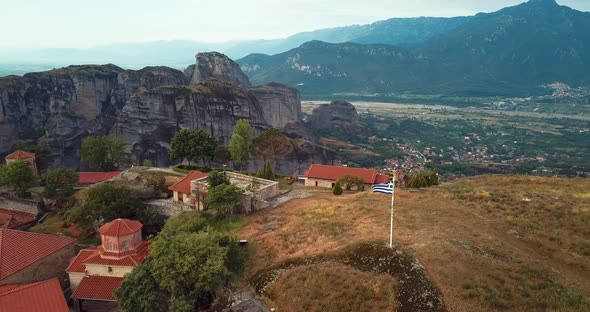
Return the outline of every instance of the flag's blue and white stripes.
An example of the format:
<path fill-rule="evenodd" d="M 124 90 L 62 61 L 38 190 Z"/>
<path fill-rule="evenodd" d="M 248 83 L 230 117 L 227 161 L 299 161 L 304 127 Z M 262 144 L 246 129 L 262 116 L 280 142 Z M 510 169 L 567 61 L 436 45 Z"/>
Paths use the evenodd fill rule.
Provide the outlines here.
<path fill-rule="evenodd" d="M 391 181 L 390 183 L 380 184 L 374 184 L 373 187 L 373 192 L 381 193 L 386 194 L 393 194 L 394 190 L 394 185 Z"/>

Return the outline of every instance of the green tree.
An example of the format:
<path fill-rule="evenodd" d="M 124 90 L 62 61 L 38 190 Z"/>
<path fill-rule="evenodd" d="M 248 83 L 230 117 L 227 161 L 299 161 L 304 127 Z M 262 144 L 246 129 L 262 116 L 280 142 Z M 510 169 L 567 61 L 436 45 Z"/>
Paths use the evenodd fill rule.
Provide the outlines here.
<path fill-rule="evenodd" d="M 334 188 L 333 189 L 333 194 L 339 196 L 337 195 L 341 195 L 343 193 L 343 189 L 340 182 L 338 180 L 335 184 Z"/>
<path fill-rule="evenodd" d="M 99 137 L 89 136 L 83 140 L 82 145 L 78 153 L 82 160 L 87 162 L 93 170 L 104 171 L 112 171 L 117 170 L 122 166 L 131 164 L 131 159 L 126 150 L 126 142 L 112 136 L 105 136 Z"/>
<path fill-rule="evenodd" d="M 254 131 L 247 120 L 242 119 L 238 121 L 236 125 L 229 144 L 229 149 L 231 157 L 240 167 L 241 170 L 244 164 L 246 163 L 250 156 L 252 152 L 253 147 Z"/>
<path fill-rule="evenodd" d="M 214 158 L 216 149 L 218 145 L 216 140 L 201 129 L 191 130 L 183 129 L 177 132 L 171 143 L 170 154 L 170 160 L 182 160 L 187 159 L 190 165 L 191 161 L 195 162 L 202 161 L 206 163 Z"/>
<path fill-rule="evenodd" d="M 114 294 L 118 300 L 121 307 L 124 311 L 163 312 L 168 311 L 168 301 L 169 295 L 161 289 L 159 283 L 154 277 L 151 272 L 150 257 L 145 262 L 134 268 L 132 272 L 127 275 Z"/>
<path fill-rule="evenodd" d="M 191 131 L 188 129 L 182 129 L 177 132 L 172 140 L 169 153 L 169 157 L 171 161 L 175 161 L 179 160 L 182 161 L 187 158 L 190 166 L 190 146 L 189 144 L 191 136 Z"/>
<path fill-rule="evenodd" d="M 254 147 L 257 154 L 262 155 L 266 159 L 272 160 L 273 168 L 271 169 L 275 169 L 279 167 L 279 161 L 283 159 L 288 154 L 293 150 L 293 146 L 288 138 L 282 133 L 278 130 L 274 128 L 270 128 L 261 135 L 254 140 Z"/>
<path fill-rule="evenodd" d="M 29 164 L 23 161 L 15 161 L 5 166 L 0 167 L 0 185 L 6 185 L 14 189 L 18 197 L 26 197 L 28 194 L 28 189 L 32 187 L 36 180 L 36 177 L 29 166 Z"/>
<path fill-rule="evenodd" d="M 119 301 L 124 311 L 196 311 L 199 307 L 210 303 L 212 296 L 223 284 L 243 271 L 245 256 L 244 250 L 239 247 L 236 239 L 224 235 L 213 229 L 214 220 L 194 211 L 186 211 L 168 220 L 160 233 L 153 241 L 150 252 L 144 263 L 134 269 L 132 273 L 127 276 L 115 294 Z"/>
<path fill-rule="evenodd" d="M 275 178 L 275 176 L 271 165 L 269 161 L 267 161 L 265 165 L 265 169 L 264 176 L 265 179 L 271 179 L 271 180 Z"/>
<path fill-rule="evenodd" d="M 79 224 L 84 228 L 89 229 L 97 229 L 103 224 L 119 218 L 123 218 L 139 220 L 147 227 L 154 225 L 155 221 L 155 216 L 153 212 L 145 207 L 145 205 L 139 198 L 137 193 L 131 190 L 125 185 L 113 183 L 102 183 L 94 187 L 89 188 L 81 206 L 77 209 L 71 212 L 71 220 Z"/>
<path fill-rule="evenodd" d="M 44 195 L 49 197 L 58 196 L 71 196 L 74 192 L 74 188 L 79 178 L 79 173 L 71 169 L 63 168 L 55 168 L 50 171 L 44 179 L 45 185 Z"/>
<path fill-rule="evenodd" d="M 190 144 L 189 156 L 191 160 L 196 162 L 201 161 L 204 163 L 207 163 L 214 158 L 216 149 L 218 145 L 217 141 L 212 137 L 202 130 L 198 129 L 192 131 L 190 139 Z"/>
<path fill-rule="evenodd" d="M 215 170 L 208 174 L 208 184 L 209 188 L 213 188 L 219 185 L 225 184 L 227 185 L 231 184 L 229 179 L 226 175 L 224 171 Z"/>
<path fill-rule="evenodd" d="M 338 182 L 348 191 L 349 191 L 354 187 L 358 188 L 356 189 L 360 191 L 365 184 L 365 181 L 361 179 L 356 176 L 350 175 L 344 175 L 338 179 Z"/>
<path fill-rule="evenodd" d="M 228 216 L 239 210 L 242 206 L 241 199 L 242 201 L 243 191 L 234 184 L 221 184 L 209 189 L 207 196 L 205 199 L 205 205 L 207 209 L 215 211 L 221 215 Z"/>
<path fill-rule="evenodd" d="M 143 166 L 146 167 L 150 168 L 153 167 L 153 162 L 151 160 L 147 159 L 146 158 L 143 162 Z"/>

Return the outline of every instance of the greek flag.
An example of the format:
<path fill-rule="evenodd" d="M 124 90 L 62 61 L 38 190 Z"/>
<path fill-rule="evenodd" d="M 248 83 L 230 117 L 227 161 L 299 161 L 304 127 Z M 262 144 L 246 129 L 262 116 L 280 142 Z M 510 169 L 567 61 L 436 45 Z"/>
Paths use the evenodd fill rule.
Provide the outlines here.
<path fill-rule="evenodd" d="M 381 193 L 386 194 L 393 194 L 394 190 L 394 185 L 391 181 L 390 183 L 382 184 L 374 184 L 373 187 L 373 192 Z"/>

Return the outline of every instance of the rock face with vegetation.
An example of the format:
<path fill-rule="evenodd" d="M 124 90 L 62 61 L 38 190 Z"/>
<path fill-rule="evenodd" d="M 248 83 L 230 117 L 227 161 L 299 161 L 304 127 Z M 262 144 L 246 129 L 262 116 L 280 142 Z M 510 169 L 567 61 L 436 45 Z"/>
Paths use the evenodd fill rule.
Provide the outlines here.
<path fill-rule="evenodd" d="M 284 85 L 273 83 L 253 88 L 236 63 L 220 53 L 202 53 L 197 55 L 197 64 L 182 72 L 168 67 L 147 67 L 141 70 L 125 70 L 114 65 L 94 65 L 74 66 L 43 72 L 27 74 L 22 77 L 11 76 L 0 79 L 0 153 L 9 153 L 18 142 L 48 146 L 51 152 L 54 166 L 79 168 L 81 162 L 78 152 L 84 139 L 89 136 L 102 136 L 110 134 L 124 141 L 132 155 L 133 162 L 139 164 L 146 160 L 158 165 L 169 165 L 168 153 L 171 140 L 179 129 L 200 129 L 212 136 L 221 144 L 227 145 L 238 120 L 245 119 L 254 127 L 257 136 L 270 127 L 282 129 L 288 124 L 298 123 L 301 110 L 301 101 L 297 90 Z M 287 158 L 283 173 L 296 172 L 301 164 L 314 162 L 318 163 L 331 162 L 336 158 L 333 153 L 314 142 L 294 144 L 298 147 Z"/>
<path fill-rule="evenodd" d="M 361 123 L 356 108 L 350 103 L 346 101 L 334 101 L 328 104 L 321 105 L 313 110 L 311 118 L 309 122 L 310 127 L 320 131 L 324 130 L 329 131 L 335 130 L 340 131 L 344 131 L 359 136 L 367 136 L 370 132 L 369 128 Z"/>
<path fill-rule="evenodd" d="M 187 86 L 164 86 L 136 94 L 131 98 L 123 109 L 111 133 L 130 143 L 132 152 L 139 160 L 150 159 L 157 165 L 163 165 L 168 164 L 168 153 L 169 145 L 176 132 L 181 129 L 202 129 L 215 138 L 222 144 L 228 144 L 236 122 L 241 119 L 246 119 L 255 129 L 258 134 L 268 127 L 262 108 L 253 94 L 244 89 L 228 83 L 216 80 L 209 80 L 202 84 Z"/>
<path fill-rule="evenodd" d="M 185 75 L 190 78 L 190 84 L 198 84 L 212 78 L 228 82 L 238 86 L 247 87 L 251 86 L 249 79 L 241 70 L 238 64 L 225 55 L 217 52 L 211 52 L 207 53 L 198 53 L 196 56 L 196 64 L 190 66 L 185 71 Z"/>
<path fill-rule="evenodd" d="M 138 71 L 124 70 L 114 65 L 106 65 L 100 66 L 88 65 L 86 66 L 75 66 L 43 72 L 27 74 L 22 77 L 13 76 L 0 79 L 0 151 L 9 152 L 17 141 L 35 140 L 50 147 L 55 165 L 76 166 L 78 162 L 77 152 L 83 138 L 90 134 L 102 135 L 109 132 L 118 115 L 130 96 L 136 92 L 167 84 L 185 84 L 185 79 L 181 72 L 170 68 L 160 67 L 149 67 Z"/>

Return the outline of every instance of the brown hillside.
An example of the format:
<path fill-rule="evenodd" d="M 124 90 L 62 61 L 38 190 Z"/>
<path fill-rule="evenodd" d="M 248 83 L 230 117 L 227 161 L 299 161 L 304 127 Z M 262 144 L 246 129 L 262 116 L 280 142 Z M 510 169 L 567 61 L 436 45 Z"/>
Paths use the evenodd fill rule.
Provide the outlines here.
<path fill-rule="evenodd" d="M 425 268 L 436 286 L 442 292 L 446 308 L 450 311 L 588 311 L 590 299 L 590 179 L 563 179 L 516 176 L 484 176 L 428 189 L 396 191 L 394 235 L 396 243 L 406 250 L 410 250 Z M 367 193 L 345 195 L 337 197 L 329 193 L 318 192 L 310 198 L 292 200 L 275 209 L 249 217 L 251 223 L 241 231 L 244 237 L 254 241 L 254 247 L 249 275 L 289 259 L 303 258 L 336 251 L 355 243 L 375 240 L 387 242 L 389 234 L 389 196 Z M 288 274 L 269 287 L 272 293 L 290 292 L 297 280 L 303 283 L 310 278 L 306 270 L 287 270 Z M 301 299 L 303 304 L 320 305 L 323 299 L 307 296 Z M 336 285 L 326 290 L 331 298 L 338 297 L 342 290 Z M 275 296 L 274 306 L 286 307 L 282 296 Z M 330 277 L 332 270 L 323 274 Z"/>

